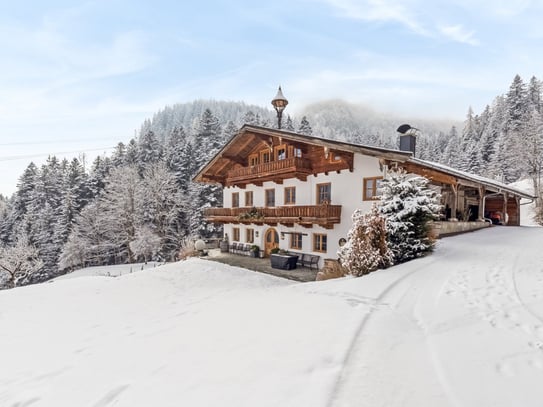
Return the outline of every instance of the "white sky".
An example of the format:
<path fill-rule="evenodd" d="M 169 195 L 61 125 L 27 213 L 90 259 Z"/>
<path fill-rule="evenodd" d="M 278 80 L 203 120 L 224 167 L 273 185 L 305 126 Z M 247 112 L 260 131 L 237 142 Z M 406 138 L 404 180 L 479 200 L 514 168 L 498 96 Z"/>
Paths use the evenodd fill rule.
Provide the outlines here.
<path fill-rule="evenodd" d="M 527 0 L 511 1 L 345 0 L 300 0 L 264 2 L 213 0 L 202 2 L 99 0 L 83 2 L 52 0 L 50 1 L 0 2 L 0 124 L 0 193 L 11 194 L 18 178 L 31 159 L 40 165 L 51 152 L 61 156 L 86 152 L 90 157 L 106 151 L 120 141 L 128 141 L 144 120 L 165 105 L 202 98 L 242 101 L 268 106 L 280 83 L 289 102 L 289 109 L 294 114 L 308 103 L 328 98 L 341 98 L 370 105 L 376 109 L 427 118 L 462 119 L 471 104 L 477 114 L 497 95 L 506 91 L 516 73 L 527 81 L 534 75 L 540 78 L 543 56 L 541 52 L 543 3 Z"/>

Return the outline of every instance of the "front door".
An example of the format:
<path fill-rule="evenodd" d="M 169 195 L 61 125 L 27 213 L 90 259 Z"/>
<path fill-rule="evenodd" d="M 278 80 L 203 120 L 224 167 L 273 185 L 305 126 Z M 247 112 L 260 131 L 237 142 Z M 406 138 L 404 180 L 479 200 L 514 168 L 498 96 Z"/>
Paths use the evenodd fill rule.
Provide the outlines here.
<path fill-rule="evenodd" d="M 265 255 L 269 257 L 271 249 L 275 248 L 279 246 L 279 236 L 277 232 L 274 228 L 271 228 L 266 231 L 265 238 Z"/>

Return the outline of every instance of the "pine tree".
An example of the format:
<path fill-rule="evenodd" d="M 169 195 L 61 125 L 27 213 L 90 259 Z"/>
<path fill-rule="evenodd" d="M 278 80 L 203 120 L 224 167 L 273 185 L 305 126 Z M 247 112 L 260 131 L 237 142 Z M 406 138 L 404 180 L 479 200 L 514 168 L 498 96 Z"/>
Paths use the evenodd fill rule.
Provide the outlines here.
<path fill-rule="evenodd" d="M 385 218 L 388 244 L 393 253 L 395 262 L 403 262 L 423 255 L 433 249 L 434 239 L 431 233 L 431 221 L 436 220 L 441 210 L 438 194 L 428 187 L 428 179 L 418 176 L 410 176 L 404 170 L 390 172 L 381 183 L 381 201 L 379 207 L 380 214 Z"/>
<path fill-rule="evenodd" d="M 138 146 L 138 165 L 140 169 L 140 174 L 142 174 L 146 167 L 153 164 L 157 163 L 161 158 L 163 153 L 162 151 L 162 147 L 157 137 L 153 131 L 148 131 L 141 136 Z"/>
<path fill-rule="evenodd" d="M 112 156 L 112 162 L 115 167 L 118 167 L 124 165 L 126 161 L 126 147 L 123 142 L 119 142 L 115 148 L 115 149 Z"/>
<path fill-rule="evenodd" d="M 97 156 L 93 162 L 91 169 L 90 175 L 88 181 L 88 186 L 89 192 L 91 197 L 97 197 L 105 187 L 105 180 L 109 174 L 113 166 L 109 157 Z"/>
<path fill-rule="evenodd" d="M 139 148 L 137 143 L 135 139 L 132 138 L 129 142 L 126 148 L 126 153 L 124 159 L 124 163 L 125 165 L 134 166 L 138 165 L 139 159 Z"/>
<path fill-rule="evenodd" d="M 478 174 L 480 170 L 481 158 L 479 144 L 479 131 L 477 127 L 477 119 L 474 115 L 472 108 L 470 106 L 469 108 L 467 116 L 463 129 L 460 148 L 461 153 L 457 168 L 464 171 Z"/>
<path fill-rule="evenodd" d="M 295 129 L 294 126 L 293 122 L 290 115 L 287 115 L 287 119 L 284 128 L 289 131 L 294 132 Z"/>
<path fill-rule="evenodd" d="M 530 80 L 528 87 L 528 101 L 529 105 L 533 107 L 537 113 L 543 113 L 542 86 L 541 82 L 534 75 Z"/>
<path fill-rule="evenodd" d="M 298 133 L 306 135 L 312 135 L 313 131 L 306 116 L 303 116 L 298 129 Z"/>
<path fill-rule="evenodd" d="M 535 106 L 531 106 L 527 116 L 524 133 L 524 160 L 526 167 L 526 173 L 532 180 L 535 196 L 539 196 L 541 192 L 541 187 L 540 187 L 543 165 L 543 116 L 537 111 Z"/>
<path fill-rule="evenodd" d="M 461 140 L 458 134 L 457 130 L 455 126 L 453 126 L 450 131 L 448 137 L 449 141 L 443 155 L 444 159 L 444 163 L 453 168 L 458 168 L 462 165 L 460 157 L 461 157 Z"/>

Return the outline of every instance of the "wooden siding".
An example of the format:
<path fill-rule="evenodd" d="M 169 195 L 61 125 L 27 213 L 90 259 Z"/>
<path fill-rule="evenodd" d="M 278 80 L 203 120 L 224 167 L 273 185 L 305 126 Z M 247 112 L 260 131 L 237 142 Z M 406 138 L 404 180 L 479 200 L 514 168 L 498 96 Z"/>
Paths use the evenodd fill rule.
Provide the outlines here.
<path fill-rule="evenodd" d="M 507 201 L 507 209 L 508 221 L 507 225 L 512 226 L 520 226 L 520 210 L 519 205 L 515 197 L 509 197 Z M 494 212 L 496 211 L 503 212 L 503 198 L 499 197 L 493 197 L 491 198 L 487 198 L 485 205 L 485 212 Z"/>

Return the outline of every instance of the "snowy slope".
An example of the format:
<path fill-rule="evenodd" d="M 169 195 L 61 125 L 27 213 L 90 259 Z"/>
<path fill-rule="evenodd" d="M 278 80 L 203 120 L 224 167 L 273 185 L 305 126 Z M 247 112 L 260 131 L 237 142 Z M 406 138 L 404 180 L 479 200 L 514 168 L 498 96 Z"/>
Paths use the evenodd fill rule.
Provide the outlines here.
<path fill-rule="evenodd" d="M 540 406 L 543 398 L 543 306 L 543 228 L 494 227 L 487 230 L 441 240 L 435 255 L 362 277 L 302 284 L 202 260 L 191 260 L 114 278 L 84 277 L 0 292 L 0 406 L 385 406 Z"/>

